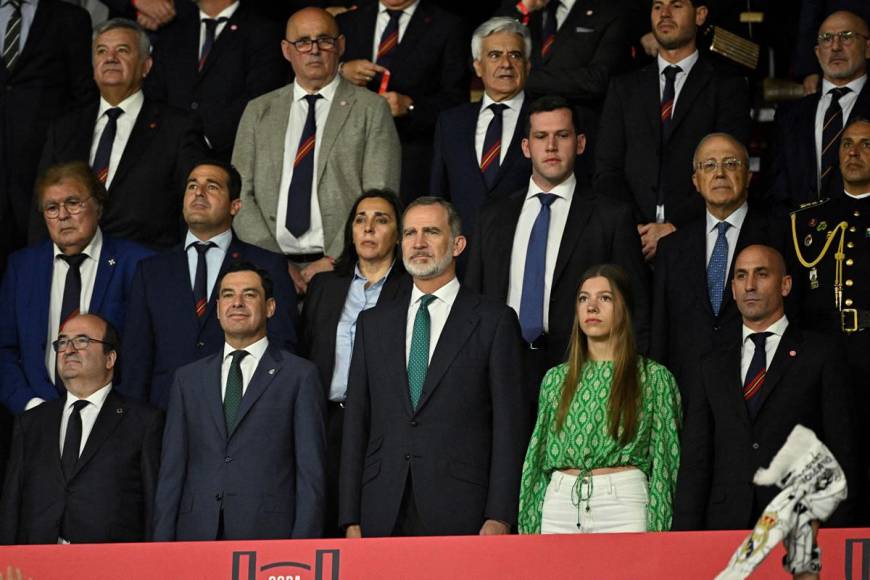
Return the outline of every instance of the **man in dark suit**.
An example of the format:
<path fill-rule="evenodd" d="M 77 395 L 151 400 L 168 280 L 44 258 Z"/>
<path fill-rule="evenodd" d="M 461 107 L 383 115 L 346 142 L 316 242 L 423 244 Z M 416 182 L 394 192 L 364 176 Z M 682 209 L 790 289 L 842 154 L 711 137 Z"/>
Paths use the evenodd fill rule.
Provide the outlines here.
<path fill-rule="evenodd" d="M 192 165 L 206 156 L 207 148 L 198 122 L 188 113 L 146 99 L 141 91 L 142 81 L 151 69 L 150 44 L 147 34 L 137 24 L 126 20 L 109 20 L 96 28 L 93 46 L 94 77 L 100 90 L 100 101 L 92 101 L 89 106 L 61 118 L 52 125 L 43 151 L 42 167 L 69 160 L 88 161 L 110 194 L 100 225 L 108 233 L 127 238 L 158 249 L 166 249 L 179 242 L 182 229 L 180 221 L 181 199 L 179 193 Z M 39 239 L 39 228 L 35 227 L 31 239 Z"/>
<path fill-rule="evenodd" d="M 154 496 L 157 478 L 164 416 L 160 411 L 115 394 L 112 383 L 119 341 L 117 333 L 109 323 L 95 315 L 79 315 L 69 320 L 53 345 L 60 360 L 58 367 L 66 389 L 65 397 L 46 403 L 17 417 L 11 460 L 0 502 L 0 544 L 48 544 L 67 543 L 140 542 L 150 539 Z"/>
<path fill-rule="evenodd" d="M 820 28 L 816 46 L 816 55 L 823 72 L 821 92 L 809 95 L 798 101 L 782 107 L 777 114 L 778 133 L 776 155 L 772 168 L 773 178 L 770 202 L 790 210 L 796 209 L 802 204 L 827 198 L 843 196 L 843 184 L 838 157 L 840 139 L 843 129 L 853 119 L 870 117 L 870 89 L 867 85 L 867 58 L 870 58 L 870 31 L 866 22 L 854 13 L 839 10 L 824 20 Z"/>
<path fill-rule="evenodd" d="M 218 158 L 229 162 L 239 121 L 248 101 L 286 84 L 289 68 L 280 51 L 281 27 L 257 15 L 247 3 L 230 0 L 200 0 L 196 3 L 179 3 L 177 19 L 161 29 L 154 54 L 154 66 L 145 83 L 145 92 L 148 97 L 191 112 L 202 119 L 206 138 Z"/>
<path fill-rule="evenodd" d="M 359 86 L 366 86 L 380 93 L 388 102 L 402 146 L 400 193 L 406 201 L 418 197 L 428 191 L 434 129 L 439 112 L 468 100 L 467 51 L 462 20 L 440 8 L 430 0 L 379 0 L 339 15 L 337 21 L 347 40 L 341 74 L 345 79 Z M 384 69 L 389 70 L 386 82 Z"/>
<path fill-rule="evenodd" d="M 0 287 L 0 400 L 12 412 L 19 413 L 44 401 L 58 398 L 63 390 L 55 374 L 55 354 L 51 347 L 63 322 L 76 312 L 98 314 L 117 327 L 123 326 L 126 305 L 137 263 L 152 253 L 137 244 L 102 234 L 98 224 L 106 198 L 106 192 L 85 163 L 75 162 L 52 167 L 36 183 L 36 199 L 51 239 L 13 254 Z"/>
<path fill-rule="evenodd" d="M 783 299 L 791 289 L 791 277 L 785 274 L 785 263 L 779 252 L 769 246 L 755 245 L 746 247 L 735 259 L 732 293 L 743 320 L 742 334 L 726 347 L 702 358 L 699 382 L 692 387 L 682 435 L 681 460 L 674 505 L 673 530 L 749 529 L 780 490 L 774 486 L 757 487 L 751 482 L 756 470 L 769 464 L 797 423 L 813 430 L 841 464 L 850 484 L 849 499 L 843 502 L 830 520 L 832 525 L 840 527 L 854 524 L 858 497 L 864 492 L 858 482 L 853 396 L 848 367 L 836 342 L 809 331 L 803 331 L 785 317 Z"/>
<path fill-rule="evenodd" d="M 595 190 L 601 195 L 610 196 L 632 203 L 645 258 L 652 261 L 659 239 L 703 214 L 704 204 L 692 185 L 692 156 L 699 141 L 710 132 L 727 132 L 743 143 L 748 141 L 750 130 L 748 91 L 744 79 L 719 76 L 706 59 L 699 57 L 696 45 L 696 30 L 706 21 L 707 7 L 700 1 L 694 3 L 690 0 L 661 0 L 653 3 L 651 14 L 652 30 L 660 47 L 656 61 L 642 69 L 613 80 L 604 105 L 596 149 Z"/>
<path fill-rule="evenodd" d="M 474 32 L 471 43 L 474 70 L 483 83 L 484 93 L 480 103 L 466 103 L 440 113 L 435 129 L 434 150 L 429 191 L 434 195 L 440 195 L 451 201 L 461 216 L 466 231 L 475 231 L 479 211 L 485 202 L 504 197 L 526 184 L 531 173 L 530 161 L 522 155 L 521 142 L 525 127 L 528 105 L 523 91 L 530 66 L 531 37 L 527 28 L 511 18 L 495 17 L 481 24 Z"/>
<path fill-rule="evenodd" d="M 460 287 L 455 275 L 455 259 L 466 247 L 456 209 L 441 198 L 423 197 L 410 204 L 403 217 L 402 255 L 405 267 L 414 279 L 413 290 L 404 297 L 362 312 L 358 320 L 346 405 L 340 483 L 340 524 L 346 528 L 348 537 L 480 534 L 507 534 L 516 521 L 521 466 L 530 430 L 519 377 L 523 372 L 516 316 L 508 307 Z"/>
<path fill-rule="evenodd" d="M 155 540 L 165 541 L 315 538 L 322 534 L 324 499 L 324 401 L 315 366 L 268 341 L 266 323 L 276 310 L 269 274 L 248 263 L 237 263 L 227 269 L 219 283 L 218 316 L 227 340 L 222 351 L 179 369 L 171 390 L 156 499 Z"/>
<path fill-rule="evenodd" d="M 23 1 L 17 11 L 12 2 L 5 2 L 0 8 L 0 33 L 10 46 L 4 46 L 2 63 L 0 67 L 0 163 L 0 208 L 1 250 L 4 260 L 9 250 L 21 247 L 26 243 L 33 196 L 33 188 L 42 148 L 50 122 L 62 114 L 92 101 L 96 94 L 88 54 L 91 27 L 87 13 L 79 8 L 58 0 Z M 6 34 L 17 20 L 19 34 Z"/>
<path fill-rule="evenodd" d="M 523 153 L 532 161 L 532 176 L 524 189 L 486 207 L 481 215 L 477 232 L 473 238 L 465 282 L 470 288 L 509 304 L 519 315 L 526 347 L 529 396 L 533 403 L 537 403 L 537 388 L 547 369 L 565 361 L 574 316 L 578 281 L 585 270 L 596 264 L 612 262 L 624 267 L 635 283 L 635 325 L 640 351 L 645 352 L 648 343 L 649 311 L 647 275 L 629 206 L 592 193 L 574 176 L 575 157 L 584 151 L 585 137 L 578 126 L 567 101 L 560 97 L 543 97 L 530 105 L 528 126 L 522 143 Z"/>
<path fill-rule="evenodd" d="M 123 363 L 124 381 L 119 388 L 123 393 L 166 409 L 174 371 L 180 367 L 219 351 L 224 342 L 224 334 L 218 321 L 216 282 L 221 272 L 234 262 L 248 261 L 268 271 L 273 280 L 276 312 L 267 324 L 270 341 L 294 353 L 297 342 L 296 326 L 298 315 L 296 295 L 289 277 L 284 257 L 241 241 L 232 233 L 232 220 L 240 208 L 241 177 L 234 167 L 224 162 L 213 160 L 198 164 L 189 175 L 184 195 L 183 214 L 188 230 L 183 246 L 145 260 L 139 265 L 127 307 Z"/>
<path fill-rule="evenodd" d="M 784 236 L 764 212 L 747 204 L 749 177 L 748 155 L 745 147 L 733 137 L 724 133 L 713 133 L 701 140 L 694 156 L 693 182 L 706 207 L 706 215 L 691 222 L 660 241 L 655 263 L 652 335 L 650 356 L 670 369 L 681 388 L 695 383 L 698 378 L 692 376 L 702 355 L 726 345 L 736 337 L 740 326 L 740 314 L 725 281 L 732 279 L 733 258 L 745 247 L 754 244 L 781 246 Z M 681 389 L 684 408 L 687 401 L 689 388 Z"/>

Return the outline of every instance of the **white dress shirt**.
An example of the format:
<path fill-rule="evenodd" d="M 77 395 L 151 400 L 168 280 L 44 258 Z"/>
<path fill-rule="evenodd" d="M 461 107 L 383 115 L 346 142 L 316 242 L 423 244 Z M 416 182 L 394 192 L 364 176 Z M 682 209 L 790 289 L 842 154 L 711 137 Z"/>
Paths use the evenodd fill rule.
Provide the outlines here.
<path fill-rule="evenodd" d="M 500 158 L 500 164 L 502 164 L 507 154 L 517 128 L 519 113 L 524 101 L 524 92 L 520 91 L 516 96 L 500 102 L 508 107 L 502 111 L 502 128 Z M 487 129 L 494 116 L 493 111 L 487 107 L 495 102 L 484 92 L 477 121 L 475 136 L 475 148 L 478 164 L 479 164 L 483 154 L 483 150 Z"/>
<path fill-rule="evenodd" d="M 430 362 L 448 317 L 460 288 L 459 280 L 455 276 L 452 280 L 431 294 L 437 298 L 428 305 L 430 319 L 429 361 Z M 415 284 L 412 291 L 407 317 L 406 332 L 406 366 L 410 353 L 414 323 L 417 312 L 420 307 L 420 300 L 425 294 Z"/>
<path fill-rule="evenodd" d="M 849 193 L 850 192 L 844 190 L 845 195 L 851 198 L 856 199 L 863 199 L 869 196 L 870 196 L 870 192 L 867 192 L 859 194 L 855 194 Z"/>
<path fill-rule="evenodd" d="M 734 254 L 739 234 L 748 212 L 748 205 L 745 201 L 743 204 L 723 220 L 731 225 L 726 231 L 725 234 L 728 245 L 727 263 L 730 271 L 730 266 L 733 262 Z M 706 216 L 706 257 L 705 264 L 709 264 L 716 241 L 718 238 L 718 231 L 717 226 L 720 220 L 713 216 L 707 209 Z"/>
<path fill-rule="evenodd" d="M 56 354 L 51 344 L 58 337 L 62 304 L 65 284 L 69 266 L 66 261 L 59 257 L 63 253 L 55 243 L 53 247 L 54 261 L 51 284 L 46 348 L 45 363 L 50 377 L 54 382 Z M 81 299 L 79 310 L 82 315 L 88 313 L 92 297 L 101 254 L 103 240 L 101 230 L 97 228 L 95 235 L 82 252 L 88 256 L 81 264 L 79 268 L 81 279 Z"/>
<path fill-rule="evenodd" d="M 201 55 L 203 45 L 205 41 L 206 31 L 206 26 L 202 19 L 215 19 L 226 18 L 228 21 L 234 14 L 239 6 L 239 1 L 237 0 L 213 17 L 209 15 L 201 10 L 199 10 L 200 25 L 199 48 L 197 55 Z M 215 42 L 228 23 L 225 21 L 220 23 L 216 26 L 215 35 Z"/>
<path fill-rule="evenodd" d="M 79 451 L 79 456 L 84 449 L 88 438 L 92 430 L 99 413 L 112 387 L 111 382 L 99 389 L 85 399 L 89 404 L 81 409 L 80 414 L 82 425 L 81 441 Z M 68 391 L 61 419 L 59 448 L 62 457 L 66 435 L 67 427 L 73 411 L 73 404 L 80 399 Z M 94 345 L 100 349 L 103 345 Z"/>
<path fill-rule="evenodd" d="M 838 86 L 823 78 L 820 98 L 817 106 L 815 120 L 815 145 L 817 169 L 817 184 L 820 188 L 821 178 L 821 157 L 824 120 L 824 115 L 831 103 L 833 97 L 828 92 Z M 851 90 L 840 98 L 838 102 L 842 110 L 842 122 L 845 127 L 859 95 L 867 81 L 866 74 L 844 85 Z"/>
<path fill-rule="evenodd" d="M 319 154 L 325 127 L 339 81 L 339 74 L 317 93 L 323 97 L 316 101 L 315 110 L 316 133 L 313 163 L 314 167 L 314 177 L 311 189 L 311 213 L 309 230 L 297 238 L 285 227 L 288 204 L 288 194 L 293 172 L 293 164 L 307 118 L 308 104 L 304 98 L 308 93 L 295 80 L 293 84 L 293 102 L 290 109 L 289 120 L 285 136 L 282 175 L 279 191 L 277 214 L 276 237 L 281 250 L 286 254 L 305 254 L 322 252 L 325 245 L 322 220 L 317 192 L 318 188 L 317 177 Z"/>
<path fill-rule="evenodd" d="M 373 42 L 372 56 L 371 61 L 376 63 L 377 57 L 378 49 L 382 35 L 389 22 L 390 18 L 387 11 L 388 9 L 384 4 L 379 2 L 374 39 Z M 419 0 L 417 0 L 402 10 L 403 14 L 399 18 L 398 43 L 400 43 L 411 19 L 419 4 Z"/>
<path fill-rule="evenodd" d="M 766 360 L 765 368 L 769 369 L 774 356 L 784 333 L 788 325 L 787 317 L 784 314 L 782 317 L 767 328 L 762 332 L 771 332 L 772 334 L 766 338 L 765 346 Z M 742 330 L 741 367 L 740 379 L 742 384 L 744 380 L 755 352 L 755 344 L 748 336 L 757 332 L 743 325 Z"/>
<path fill-rule="evenodd" d="M 550 0 L 553 2 L 559 2 L 559 5 L 557 9 L 556 14 L 557 30 L 561 29 L 561 28 L 567 17 L 574 5 L 576 0 L 561 0 L 561 2 L 558 0 Z"/>
<path fill-rule="evenodd" d="M 104 186 L 109 189 L 138 116 L 144 103 L 144 96 L 141 90 L 134 93 L 116 106 L 125 112 L 118 117 L 116 123 L 117 127 L 110 158 L 107 180 Z M 109 109 L 114 107 L 101 97 L 99 108 L 92 141 L 89 160 L 91 166 L 93 164 L 99 142 L 103 132 L 108 122 L 108 118 L 104 113 Z"/>
<path fill-rule="evenodd" d="M 216 244 L 205 253 L 207 278 L 206 296 L 207 301 L 211 296 L 219 273 L 229 247 L 232 241 L 232 229 L 228 230 L 208 240 L 201 240 L 188 230 L 184 244 L 188 260 L 189 274 L 192 289 L 194 288 L 198 256 L 198 252 L 192 244 L 203 242 L 211 242 Z"/>
<path fill-rule="evenodd" d="M 253 375 L 269 344 L 267 336 L 252 344 L 244 348 L 248 353 L 240 362 L 240 366 L 242 374 L 242 395 L 244 396 Z M 224 358 L 221 369 L 221 401 L 225 396 L 227 379 L 232 360 L 232 355 L 237 349 L 225 342 L 223 353 Z"/>
<path fill-rule="evenodd" d="M 523 280 L 529 240 L 533 226 L 542 206 L 537 195 L 543 190 L 530 178 L 529 188 L 516 226 L 511 254 L 508 296 L 508 305 L 519 314 L 523 287 Z M 553 275 L 576 184 L 576 177 L 572 173 L 568 179 L 548 192 L 557 196 L 550 207 L 550 219 L 545 267 L 543 321 L 545 333 L 549 328 L 549 306 Z"/>

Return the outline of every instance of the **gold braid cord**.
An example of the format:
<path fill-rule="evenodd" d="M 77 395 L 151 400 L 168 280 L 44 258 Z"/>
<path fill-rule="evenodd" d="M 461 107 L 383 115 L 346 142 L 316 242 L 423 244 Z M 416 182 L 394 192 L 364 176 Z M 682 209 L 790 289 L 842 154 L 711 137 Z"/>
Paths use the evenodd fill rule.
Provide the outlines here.
<path fill-rule="evenodd" d="M 790 217 L 795 253 L 802 266 L 809 269 L 815 267 L 826 255 L 838 231 L 840 232 L 837 251 L 834 255 L 835 261 L 834 292 L 835 306 L 840 311 L 842 304 L 843 263 L 845 256 L 844 252 L 845 238 L 845 234 L 849 224 L 845 221 L 841 221 L 834 229 L 830 231 L 825 243 L 817 257 L 812 262 L 808 262 L 804 257 L 800 249 L 796 224 L 796 213 L 792 213 Z"/>

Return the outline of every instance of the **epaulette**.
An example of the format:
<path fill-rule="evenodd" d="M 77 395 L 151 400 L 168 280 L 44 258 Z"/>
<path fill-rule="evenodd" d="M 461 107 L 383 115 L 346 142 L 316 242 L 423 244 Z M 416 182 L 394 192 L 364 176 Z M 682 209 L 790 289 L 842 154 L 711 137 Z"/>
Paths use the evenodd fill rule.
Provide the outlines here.
<path fill-rule="evenodd" d="M 795 214 L 811 208 L 819 207 L 829 202 L 832 198 L 828 197 L 820 200 L 809 202 L 802 204 L 796 209 L 791 211 L 790 214 Z"/>

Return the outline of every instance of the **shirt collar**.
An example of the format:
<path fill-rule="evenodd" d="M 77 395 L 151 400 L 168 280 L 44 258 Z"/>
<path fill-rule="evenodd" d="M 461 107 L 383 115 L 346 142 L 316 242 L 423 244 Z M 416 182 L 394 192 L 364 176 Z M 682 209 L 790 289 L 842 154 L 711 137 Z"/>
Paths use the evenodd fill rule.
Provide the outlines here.
<path fill-rule="evenodd" d="M 335 77 L 326 85 L 315 93 L 318 94 L 328 103 L 332 102 L 340 80 L 340 75 L 336 73 Z M 293 84 L 293 101 L 297 102 L 301 100 L 307 95 L 311 94 L 298 84 L 298 81 L 294 79 Z"/>
<path fill-rule="evenodd" d="M 570 202 L 576 187 L 577 181 L 573 171 L 566 180 L 545 193 L 549 193 L 557 195 L 557 196 Z M 533 178 L 530 178 L 529 185 L 527 192 L 526 199 L 527 201 L 542 192 L 542 188 L 536 184 Z"/>
<path fill-rule="evenodd" d="M 520 90 L 517 94 L 510 98 L 499 102 L 499 104 L 505 105 L 510 109 L 519 112 L 523 104 L 525 95 L 524 96 L 524 91 Z M 496 102 L 484 91 L 481 103 L 481 111 L 485 110 L 490 105 Z"/>
<path fill-rule="evenodd" d="M 788 320 L 786 315 L 784 315 L 779 319 L 761 332 L 768 332 L 781 338 L 785 331 L 788 325 Z M 742 333 L 743 343 L 745 343 L 749 336 L 758 332 L 749 328 L 744 324 L 742 327 Z"/>
<path fill-rule="evenodd" d="M 94 236 L 81 252 L 82 253 L 87 255 L 89 259 L 95 259 L 95 257 L 101 250 L 103 238 L 101 233 L 101 229 L 97 226 Z M 55 260 L 60 259 L 60 257 L 63 253 L 61 249 L 55 244 L 53 244 Z"/>
<path fill-rule="evenodd" d="M 844 190 L 844 194 L 845 193 L 847 197 L 854 199 L 864 199 L 868 198 L 869 195 L 870 197 L 870 192 L 867 192 L 859 194 L 853 194 L 849 192 Z"/>
<path fill-rule="evenodd" d="M 238 0 L 228 6 L 217 15 L 213 17 L 200 10 L 199 11 L 200 22 L 204 19 L 215 18 L 213 19 L 226 18 L 228 21 L 234 14 L 240 5 Z"/>
<path fill-rule="evenodd" d="M 736 209 L 723 220 L 720 220 L 711 214 L 709 210 L 706 211 L 706 218 L 707 232 L 710 232 L 715 229 L 720 221 L 724 221 L 730 224 L 730 226 L 738 231 L 740 230 L 748 212 L 748 204 L 745 200 L 742 205 Z"/>
<path fill-rule="evenodd" d="M 460 289 L 460 284 L 457 278 L 455 276 L 450 281 L 435 291 L 430 293 L 440 300 L 444 302 L 451 307 L 456 298 Z M 410 304 L 413 304 L 419 301 L 425 294 L 414 284 L 412 291 Z"/>
<path fill-rule="evenodd" d="M 232 229 L 227 229 L 227 230 L 207 240 L 201 240 L 197 237 L 189 230 L 188 231 L 185 239 L 184 246 L 188 250 L 191 244 L 202 242 L 211 242 L 224 252 L 227 252 L 233 238 Z"/>
<path fill-rule="evenodd" d="M 867 80 L 867 74 L 853 80 L 845 85 L 840 86 L 839 88 L 848 87 L 856 95 L 860 94 Z M 822 97 L 826 96 L 831 89 L 839 87 L 826 79 L 822 79 L 822 88 L 821 95 Z"/>
<path fill-rule="evenodd" d="M 419 4 L 419 0 L 417 0 L 402 10 L 403 14 L 408 16 L 412 16 L 416 10 Z M 386 12 L 388 9 L 383 3 L 379 2 L 379 8 L 378 10 L 379 14 Z"/>
<path fill-rule="evenodd" d="M 104 403 L 112 387 L 112 383 L 110 382 L 85 398 L 80 400 L 85 400 L 92 404 L 99 410 Z M 71 392 L 67 391 L 65 408 L 69 408 L 74 403 L 80 399 Z"/>
<path fill-rule="evenodd" d="M 386 279 L 389 275 L 392 269 L 395 264 L 395 258 L 389 268 L 382 277 L 378 279 L 375 283 L 370 286 L 370 288 L 380 285 L 385 282 Z M 367 277 L 362 273 L 359 267 L 359 262 L 357 262 L 354 267 L 354 271 L 353 275 L 355 280 L 359 280 L 368 281 Z"/>
<path fill-rule="evenodd" d="M 658 69 L 659 75 L 662 75 L 665 68 L 669 66 L 679 66 L 684 74 L 688 74 L 699 58 L 699 53 L 696 49 L 693 53 L 676 63 L 671 63 L 667 61 L 659 54 L 657 58 Z"/>
<path fill-rule="evenodd" d="M 144 95 L 141 89 L 140 90 L 131 95 L 118 104 L 117 107 L 122 109 L 126 115 L 135 113 L 137 116 L 144 103 Z M 101 96 L 97 119 L 99 119 L 108 109 L 116 107 L 107 102 L 102 96 Z"/>
<path fill-rule="evenodd" d="M 258 361 L 262 358 L 269 344 L 268 337 L 264 337 L 243 349 L 251 356 Z M 224 362 L 234 351 L 239 350 L 227 343 L 225 343 L 223 354 L 223 358 Z"/>

